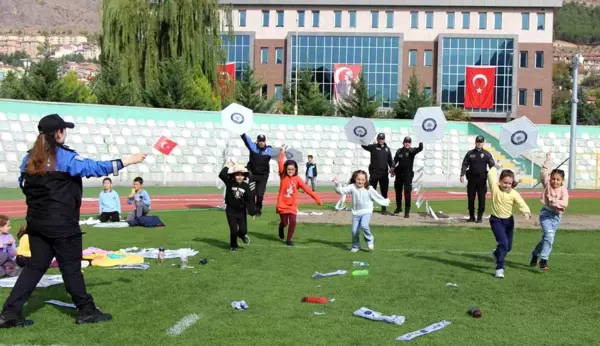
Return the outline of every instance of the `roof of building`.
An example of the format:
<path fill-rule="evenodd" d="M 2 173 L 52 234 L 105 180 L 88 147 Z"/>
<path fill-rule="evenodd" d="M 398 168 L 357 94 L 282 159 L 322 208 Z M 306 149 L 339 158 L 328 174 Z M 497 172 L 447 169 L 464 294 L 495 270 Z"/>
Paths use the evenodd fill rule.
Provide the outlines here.
<path fill-rule="evenodd" d="M 537 8 L 547 8 L 562 7 L 563 0 L 218 0 L 221 5 L 245 5 L 268 6 L 300 6 L 304 7 L 313 6 L 380 6 L 396 7 L 400 6 L 423 7 L 485 7 L 526 8 L 530 7 Z"/>

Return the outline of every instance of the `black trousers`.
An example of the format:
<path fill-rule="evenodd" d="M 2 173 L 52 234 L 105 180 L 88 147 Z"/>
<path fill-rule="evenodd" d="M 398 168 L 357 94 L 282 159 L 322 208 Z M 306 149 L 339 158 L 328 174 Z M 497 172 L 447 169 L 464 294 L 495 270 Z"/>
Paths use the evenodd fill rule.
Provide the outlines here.
<path fill-rule="evenodd" d="M 99 216 L 98 218 L 101 223 L 104 223 L 110 220 L 110 221 L 115 222 L 119 222 L 120 220 L 120 216 L 119 212 L 115 212 L 102 212 Z"/>
<path fill-rule="evenodd" d="M 369 185 L 373 187 L 375 189 L 377 189 L 378 184 L 380 185 L 380 189 L 382 197 L 386 198 L 388 197 L 389 183 L 389 176 L 387 171 L 383 172 L 370 172 L 370 176 Z M 382 210 L 386 211 L 386 207 L 382 207 Z"/>
<path fill-rule="evenodd" d="M 404 189 L 405 205 L 405 213 L 408 213 L 410 211 L 411 203 L 412 183 L 414 175 L 414 172 L 409 172 L 407 173 L 401 173 L 396 175 L 394 183 L 394 187 L 396 196 L 396 204 L 398 210 L 402 210 L 402 194 Z"/>
<path fill-rule="evenodd" d="M 238 248 L 238 238 L 243 239 L 247 234 L 247 214 L 244 212 L 226 212 L 227 220 L 229 226 L 230 232 L 230 248 Z"/>
<path fill-rule="evenodd" d="M 475 200 L 476 194 L 478 199 L 478 207 L 477 216 L 481 218 L 485 210 L 487 187 L 487 175 L 475 175 L 473 176 L 467 176 L 468 182 L 467 186 L 468 202 L 469 216 L 474 219 L 475 215 Z"/>
<path fill-rule="evenodd" d="M 264 195 L 266 191 L 267 183 L 269 175 L 251 175 L 250 178 L 250 184 L 254 183 L 255 184 L 254 188 L 255 204 L 257 212 L 261 212 L 263 207 L 263 203 Z"/>
<path fill-rule="evenodd" d="M 92 296 L 87 293 L 83 275 L 81 271 L 82 249 L 82 233 L 62 238 L 49 238 L 30 231 L 29 238 L 32 257 L 21 273 L 3 307 L 3 315 L 12 317 L 22 313 L 23 306 L 27 301 L 38 283 L 49 267 L 53 258 L 57 259 L 67 292 L 71 295 L 73 301 L 79 311 L 92 312 L 96 309 Z"/>

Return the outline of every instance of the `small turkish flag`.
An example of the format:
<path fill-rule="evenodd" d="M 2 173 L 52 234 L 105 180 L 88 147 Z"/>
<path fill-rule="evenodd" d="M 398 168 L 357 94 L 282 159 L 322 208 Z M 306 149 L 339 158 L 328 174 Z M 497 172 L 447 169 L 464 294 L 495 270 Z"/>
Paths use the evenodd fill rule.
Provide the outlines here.
<path fill-rule="evenodd" d="M 153 147 L 158 151 L 165 155 L 169 155 L 172 151 L 177 145 L 177 143 L 170 139 L 162 135 L 154 145 Z"/>
<path fill-rule="evenodd" d="M 471 108 L 488 109 L 493 108 L 495 92 L 494 88 L 495 84 L 496 67 L 490 66 L 467 66 L 466 70 L 464 104 L 464 108 Z"/>

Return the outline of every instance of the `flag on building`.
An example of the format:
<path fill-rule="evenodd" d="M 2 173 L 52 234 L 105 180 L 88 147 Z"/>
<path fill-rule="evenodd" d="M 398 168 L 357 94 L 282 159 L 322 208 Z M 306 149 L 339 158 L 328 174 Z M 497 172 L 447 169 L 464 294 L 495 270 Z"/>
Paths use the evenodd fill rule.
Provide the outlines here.
<path fill-rule="evenodd" d="M 334 90 L 335 100 L 339 103 L 351 95 L 354 91 L 351 83 L 358 83 L 361 70 L 361 65 L 334 64 Z"/>
<path fill-rule="evenodd" d="M 488 109 L 493 108 L 495 95 L 495 88 L 496 67 L 490 66 L 467 66 L 466 70 L 464 104 L 464 108 L 469 108 Z"/>
<path fill-rule="evenodd" d="M 223 65 L 218 65 L 217 69 L 219 86 L 220 86 L 220 94 L 222 98 L 229 95 L 233 92 L 235 84 L 235 62 L 231 62 Z"/>
<path fill-rule="evenodd" d="M 178 144 L 174 141 L 170 139 L 165 136 L 161 136 L 154 145 L 153 148 L 165 155 L 169 155 L 177 145 Z"/>

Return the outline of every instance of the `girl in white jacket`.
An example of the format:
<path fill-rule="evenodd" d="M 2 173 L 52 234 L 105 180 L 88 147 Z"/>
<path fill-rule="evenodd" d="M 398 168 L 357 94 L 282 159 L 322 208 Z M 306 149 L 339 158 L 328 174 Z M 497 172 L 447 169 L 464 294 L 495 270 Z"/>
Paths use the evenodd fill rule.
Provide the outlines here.
<path fill-rule="evenodd" d="M 371 232 L 369 224 L 373 213 L 373 200 L 382 206 L 389 206 L 390 200 L 383 197 L 372 187 L 368 185 L 368 177 L 366 172 L 362 170 L 358 170 L 353 173 L 349 186 L 341 186 L 336 178 L 332 179 L 335 185 L 335 191 L 339 194 L 352 194 L 352 212 L 353 216 L 352 229 L 352 245 L 351 252 L 358 252 L 360 249 L 360 240 L 359 236 L 360 228 L 363 228 L 363 234 L 369 250 L 374 251 L 374 237 Z"/>

